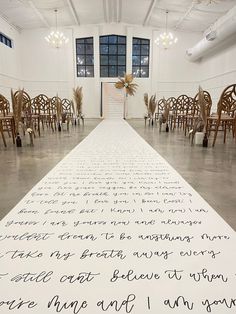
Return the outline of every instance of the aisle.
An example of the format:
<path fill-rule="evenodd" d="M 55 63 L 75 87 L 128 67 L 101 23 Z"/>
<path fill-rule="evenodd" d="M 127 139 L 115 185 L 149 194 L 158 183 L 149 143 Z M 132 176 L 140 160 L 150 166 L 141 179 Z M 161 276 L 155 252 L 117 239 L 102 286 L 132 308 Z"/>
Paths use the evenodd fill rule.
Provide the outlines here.
<path fill-rule="evenodd" d="M 181 177 L 165 160 L 161 157 L 123 120 L 105 120 L 81 143 L 35 186 L 17 206 L 1 221 L 0 232 L 0 282 L 1 286 L 0 313 L 40 314 L 51 313 L 85 313 L 89 314 L 106 313 L 162 314 L 171 313 L 216 313 L 220 314 L 235 313 L 236 307 L 235 233 L 216 213 Z"/>

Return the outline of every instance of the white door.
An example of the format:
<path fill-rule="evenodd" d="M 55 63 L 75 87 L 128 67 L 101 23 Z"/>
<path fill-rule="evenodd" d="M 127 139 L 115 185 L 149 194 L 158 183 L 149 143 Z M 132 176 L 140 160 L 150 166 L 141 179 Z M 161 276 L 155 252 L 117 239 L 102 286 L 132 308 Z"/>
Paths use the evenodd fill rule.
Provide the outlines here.
<path fill-rule="evenodd" d="M 122 119 L 124 116 L 124 90 L 122 89 L 118 89 L 115 87 L 115 83 L 102 83 L 103 93 L 102 92 L 103 97 L 102 101 L 103 109 L 103 117 L 106 119 Z"/>

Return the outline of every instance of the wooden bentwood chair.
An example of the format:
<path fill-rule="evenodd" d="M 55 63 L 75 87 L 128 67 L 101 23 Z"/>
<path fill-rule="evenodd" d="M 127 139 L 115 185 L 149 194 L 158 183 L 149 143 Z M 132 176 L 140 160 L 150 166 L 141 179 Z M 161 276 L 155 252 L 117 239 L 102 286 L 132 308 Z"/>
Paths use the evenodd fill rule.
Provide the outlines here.
<path fill-rule="evenodd" d="M 217 113 L 212 115 L 207 118 L 207 132 L 209 136 L 212 129 L 214 132 L 214 137 L 212 146 L 214 147 L 216 141 L 217 135 L 219 131 L 223 131 L 224 133 L 224 142 L 225 144 L 227 131 L 232 133 L 233 137 L 236 139 L 235 132 L 236 134 L 236 84 L 233 84 L 227 87 L 226 87 L 222 93 L 217 106 Z"/>
<path fill-rule="evenodd" d="M 12 138 L 13 144 L 15 144 L 15 135 L 16 137 L 15 130 L 15 125 L 13 113 L 10 112 L 10 104 L 8 100 L 2 95 L 0 95 L 0 124 L 1 124 L 0 128 L 4 145 L 6 148 L 6 143 L 4 135 L 4 132 L 7 132 L 10 138 L 11 136 Z"/>

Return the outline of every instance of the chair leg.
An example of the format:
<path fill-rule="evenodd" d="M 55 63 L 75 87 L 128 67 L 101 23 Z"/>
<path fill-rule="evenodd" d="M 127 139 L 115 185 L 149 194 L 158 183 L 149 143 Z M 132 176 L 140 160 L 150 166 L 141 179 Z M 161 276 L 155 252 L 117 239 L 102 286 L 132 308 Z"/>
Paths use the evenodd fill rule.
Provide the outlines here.
<path fill-rule="evenodd" d="M 12 119 L 11 124 L 12 136 L 13 140 L 13 144 L 15 144 L 15 139 L 16 135 L 15 128 L 15 124 L 13 120 Z"/>
<path fill-rule="evenodd" d="M 2 123 L 0 126 L 0 134 L 1 132 L 3 142 L 5 147 L 7 147 L 7 146 L 4 134 L 2 126 Z"/>
<path fill-rule="evenodd" d="M 217 135 L 220 122 L 217 122 L 214 136 L 212 147 L 216 146 L 215 145 Z"/>
<path fill-rule="evenodd" d="M 227 124 L 225 121 L 224 126 L 224 144 L 226 141 L 226 136 L 227 128 Z"/>

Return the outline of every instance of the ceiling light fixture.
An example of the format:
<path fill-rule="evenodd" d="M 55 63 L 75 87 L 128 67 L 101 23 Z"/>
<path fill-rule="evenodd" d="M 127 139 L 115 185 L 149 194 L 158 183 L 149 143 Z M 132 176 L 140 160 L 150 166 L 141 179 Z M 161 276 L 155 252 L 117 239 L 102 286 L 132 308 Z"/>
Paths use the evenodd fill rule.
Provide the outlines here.
<path fill-rule="evenodd" d="M 46 40 L 50 45 L 51 46 L 55 48 L 59 48 L 68 43 L 69 39 L 65 37 L 65 35 L 61 32 L 58 30 L 57 19 L 57 14 L 58 10 L 56 9 L 54 10 L 55 14 L 55 23 L 56 27 L 55 30 L 51 31 L 50 34 L 45 37 Z"/>
<path fill-rule="evenodd" d="M 166 12 L 166 17 L 165 32 L 161 34 L 156 38 L 155 43 L 162 48 L 167 49 L 171 47 L 172 45 L 177 43 L 178 39 L 178 38 L 174 36 L 171 32 L 168 31 L 168 9 Z"/>

